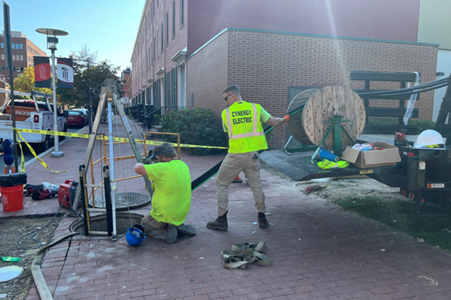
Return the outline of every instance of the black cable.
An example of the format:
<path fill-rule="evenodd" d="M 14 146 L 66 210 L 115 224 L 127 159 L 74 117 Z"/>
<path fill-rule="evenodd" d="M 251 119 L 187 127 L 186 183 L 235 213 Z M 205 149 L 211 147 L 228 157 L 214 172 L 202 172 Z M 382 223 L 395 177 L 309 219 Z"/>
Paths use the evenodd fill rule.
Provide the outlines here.
<path fill-rule="evenodd" d="M 449 83 L 449 79 L 447 78 L 445 79 L 443 79 L 432 82 L 407 88 L 400 89 L 396 90 L 382 91 L 367 91 L 369 92 L 362 91 L 361 94 L 366 95 L 366 94 L 377 93 L 384 93 L 399 92 L 414 91 L 418 89 L 428 88 L 434 86 L 436 86 Z"/>
<path fill-rule="evenodd" d="M 443 79 L 428 83 L 421 85 L 416 86 L 402 89 L 385 91 L 361 91 L 358 96 L 384 96 L 393 95 L 393 96 L 413 94 L 428 91 L 432 89 L 435 89 L 443 87 L 449 85 L 449 78 L 444 78 L 446 79 Z"/>
<path fill-rule="evenodd" d="M 58 210 L 52 218 L 44 227 L 37 230 L 35 230 L 27 234 L 23 235 L 17 240 L 16 244 L 19 249 L 26 250 L 32 250 L 37 249 L 42 246 L 43 242 L 40 241 L 34 238 L 38 233 L 38 231 L 42 230 L 49 226 L 53 221 L 55 218 L 59 213 L 64 203 L 64 200 L 63 200 L 60 205 Z M 39 245 L 33 248 L 27 248 L 19 245 L 19 243 L 24 237 L 31 235 L 29 238 L 34 241 L 38 243 L 39 243 Z M 55 231 L 57 227 L 56 227 L 48 234 L 49 238 L 47 243 L 51 242 L 53 232 Z M 72 186 L 72 181 L 71 184 L 69 188 L 66 192 L 63 199 L 67 199 L 66 198 L 67 194 L 70 190 Z M 75 212 L 77 215 L 81 217 L 78 213 Z"/>
<path fill-rule="evenodd" d="M 372 98 L 367 96 L 371 96 L 375 98 L 389 97 L 398 96 L 408 95 L 421 93 L 437 89 L 448 86 L 447 82 L 446 84 L 436 85 L 428 88 L 424 88 L 419 90 L 417 89 L 411 92 L 407 91 L 403 92 L 391 92 L 391 90 L 388 94 L 387 92 L 381 93 L 372 93 L 374 94 L 368 93 L 358 93 L 360 97 L 366 96 L 363 98 Z"/>

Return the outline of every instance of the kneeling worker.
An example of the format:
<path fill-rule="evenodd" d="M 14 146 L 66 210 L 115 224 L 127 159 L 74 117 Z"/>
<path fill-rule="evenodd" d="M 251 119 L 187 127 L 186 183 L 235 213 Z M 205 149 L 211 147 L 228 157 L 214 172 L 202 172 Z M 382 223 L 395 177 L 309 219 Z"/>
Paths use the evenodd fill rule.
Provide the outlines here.
<path fill-rule="evenodd" d="M 174 243 L 178 234 L 196 235 L 196 229 L 192 226 L 183 224 L 188 214 L 191 203 L 191 179 L 188 166 L 183 162 L 177 159 L 175 149 L 168 143 L 163 143 L 154 148 L 154 155 L 157 159 L 158 163 L 147 165 L 137 163 L 134 168 L 135 172 L 140 175 L 147 176 L 152 182 L 152 188 L 154 192 L 152 199 L 152 208 L 149 214 L 142 219 L 141 225 L 144 227 L 146 236 L 165 240 L 170 244 Z"/>

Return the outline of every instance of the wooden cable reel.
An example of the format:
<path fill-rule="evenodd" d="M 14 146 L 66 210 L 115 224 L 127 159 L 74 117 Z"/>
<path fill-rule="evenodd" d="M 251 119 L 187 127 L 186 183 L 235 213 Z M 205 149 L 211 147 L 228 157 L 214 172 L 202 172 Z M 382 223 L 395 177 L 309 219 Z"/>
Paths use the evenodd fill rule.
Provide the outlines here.
<path fill-rule="evenodd" d="M 342 116 L 342 120 L 350 120 L 347 122 L 344 121 L 340 123 L 354 141 L 360 136 L 365 126 L 366 114 L 364 103 L 357 93 L 348 87 L 336 86 L 328 86 L 321 89 L 308 89 L 296 95 L 289 105 L 288 111 L 300 105 L 305 104 L 302 110 L 292 114 L 288 123 L 288 128 L 293 138 L 305 145 L 314 145 L 319 146 L 321 142 L 333 123 L 324 123 L 331 120 L 333 116 Z M 326 139 L 322 147 L 327 150 L 333 150 L 333 130 Z M 353 143 L 342 129 L 342 150 Z"/>

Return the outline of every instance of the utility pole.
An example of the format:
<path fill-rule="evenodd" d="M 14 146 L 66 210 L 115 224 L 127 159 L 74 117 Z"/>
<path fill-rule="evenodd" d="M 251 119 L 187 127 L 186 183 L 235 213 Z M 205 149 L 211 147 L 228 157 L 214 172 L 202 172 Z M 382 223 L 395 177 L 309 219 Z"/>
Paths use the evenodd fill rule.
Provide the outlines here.
<path fill-rule="evenodd" d="M 13 74 L 12 55 L 11 50 L 10 22 L 9 7 L 4 1 L 3 5 L 4 19 L 4 31 L 5 45 L 6 55 L 7 67 L 9 67 L 9 77 L 11 94 L 10 99 L 11 99 L 12 113 L 12 122 L 13 130 L 16 129 L 15 114 L 14 91 L 14 87 L 13 83 L 14 79 Z M 14 160 L 16 171 L 19 170 L 18 165 L 17 157 L 18 157 L 17 149 L 17 145 L 16 132 L 14 130 L 13 135 L 13 139 L 14 145 L 13 144 L 14 152 Z"/>

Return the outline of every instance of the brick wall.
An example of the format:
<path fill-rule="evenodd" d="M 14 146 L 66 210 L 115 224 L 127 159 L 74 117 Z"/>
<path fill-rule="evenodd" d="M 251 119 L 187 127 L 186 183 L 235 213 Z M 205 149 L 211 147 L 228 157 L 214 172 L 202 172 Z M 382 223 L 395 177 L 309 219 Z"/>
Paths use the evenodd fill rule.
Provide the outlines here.
<path fill-rule="evenodd" d="M 190 93 L 194 93 L 194 106 L 212 110 L 219 118 L 222 110 L 226 108 L 226 104 L 221 93 L 228 84 L 227 76 L 228 76 L 227 64 L 228 56 L 228 33 L 225 32 L 202 49 L 187 61 L 187 94 L 188 98 Z M 189 106 L 189 98 L 186 105 Z"/>
<path fill-rule="evenodd" d="M 363 82 L 349 82 L 349 71 L 421 72 L 423 83 L 434 81 L 438 47 L 422 44 L 393 43 L 381 41 L 346 39 L 337 39 L 315 36 L 295 35 L 256 31 L 237 30 L 226 32 L 208 44 L 200 51 L 191 57 L 188 63 L 188 93 L 194 92 L 195 106 L 211 109 L 219 116 L 224 106 L 221 102 L 223 88 L 229 84 L 237 84 L 242 91 L 243 100 L 261 104 L 272 115 L 278 117 L 287 111 L 288 86 L 308 86 L 349 85 L 353 88 L 363 88 Z M 421 99 L 417 104 L 422 119 L 432 119 L 433 92 L 428 92 L 421 95 Z M 281 148 L 286 142 L 286 126 L 279 126 L 274 132 L 269 144 L 271 148 Z M 388 83 L 386 87 L 378 82 L 378 88 L 397 89 L 396 85 Z"/>

